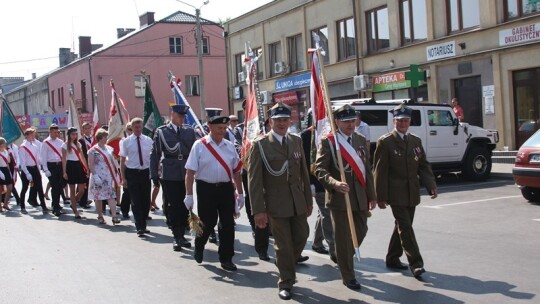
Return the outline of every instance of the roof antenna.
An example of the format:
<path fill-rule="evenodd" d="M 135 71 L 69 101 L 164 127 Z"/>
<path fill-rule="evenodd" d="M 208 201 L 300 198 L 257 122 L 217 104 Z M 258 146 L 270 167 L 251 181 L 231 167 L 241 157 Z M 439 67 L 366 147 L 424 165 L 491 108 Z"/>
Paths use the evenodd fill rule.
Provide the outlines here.
<path fill-rule="evenodd" d="M 135 7 L 137 15 L 137 21 L 139 17 L 140 17 L 137 4 L 136 1 L 137 0 L 133 0 Z"/>

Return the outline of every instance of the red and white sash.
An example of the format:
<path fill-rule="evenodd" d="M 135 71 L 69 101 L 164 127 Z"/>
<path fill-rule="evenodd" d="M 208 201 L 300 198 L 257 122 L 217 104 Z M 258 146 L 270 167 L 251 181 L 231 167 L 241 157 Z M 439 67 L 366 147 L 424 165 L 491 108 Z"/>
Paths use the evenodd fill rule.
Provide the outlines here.
<path fill-rule="evenodd" d="M 82 166 L 85 174 L 88 174 L 88 169 L 85 164 L 82 160 L 79 152 L 76 145 L 75 147 L 72 143 L 72 149 Z"/>
<path fill-rule="evenodd" d="M 222 166 L 224 168 L 228 175 L 230 180 L 232 181 L 232 176 L 231 171 L 229 167 L 223 159 L 211 145 L 207 142 L 206 138 L 202 137 L 201 141 L 208 149 L 211 153 L 218 161 Z M 242 167 L 242 163 L 240 160 L 238 164 L 233 170 L 233 173 L 236 173 L 240 171 Z"/>
<path fill-rule="evenodd" d="M 60 159 L 62 159 L 62 155 L 61 154 L 56 147 L 53 146 L 50 142 L 51 141 L 44 141 L 51 149 L 54 152 L 58 155 Z"/>
<path fill-rule="evenodd" d="M 93 149 L 100 154 L 103 158 L 107 166 L 115 184 L 115 188 L 117 188 L 120 182 L 120 181 L 117 180 L 117 176 L 115 173 L 119 172 L 118 171 L 115 163 L 113 159 L 112 163 L 112 167 L 109 157 L 96 145 Z"/>
<path fill-rule="evenodd" d="M 361 184 L 365 189 L 366 185 L 365 177 L 365 166 L 362 160 L 351 145 L 347 143 L 347 139 L 340 133 L 338 133 L 339 150 L 343 158 L 349 165 L 352 169 Z M 329 134 L 328 139 L 335 145 L 335 138 L 333 134 Z"/>
<path fill-rule="evenodd" d="M 11 171 L 9 169 L 9 162 L 7 158 L 3 155 L 0 153 L 0 156 L 4 162 L 5 162 L 8 169 L 8 173 L 9 171 L 11 175 Z"/>
<path fill-rule="evenodd" d="M 34 162 L 37 167 L 39 165 L 35 157 L 31 151 L 24 145 L 21 145 L 21 147 L 25 149 L 26 152 L 31 158 Z"/>

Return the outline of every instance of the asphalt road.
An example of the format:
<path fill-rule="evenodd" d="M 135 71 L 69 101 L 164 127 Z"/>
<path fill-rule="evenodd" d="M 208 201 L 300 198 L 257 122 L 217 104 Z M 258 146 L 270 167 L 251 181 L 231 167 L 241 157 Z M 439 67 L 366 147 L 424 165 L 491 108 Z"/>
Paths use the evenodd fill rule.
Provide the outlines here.
<path fill-rule="evenodd" d="M 83 212 L 84 220 L 75 222 L 70 211 L 59 219 L 30 207 L 28 216 L 19 214 L 17 206 L 13 211 L 0 215 L 0 303 L 186 303 L 280 303 L 277 293 L 277 270 L 273 262 L 259 261 L 252 245 L 253 241 L 245 213 L 237 222 L 234 261 L 240 269 L 236 272 L 223 271 L 219 265 L 216 244 L 207 244 L 203 264 L 197 264 L 192 257 L 192 250 L 172 252 L 172 236 L 165 226 L 161 210 L 152 215 L 153 220 L 149 221 L 150 237 L 138 238 L 131 220 L 113 227 L 109 216 L 107 226 L 98 225 L 94 209 Z M 393 272 L 385 268 L 384 257 L 394 222 L 390 210 L 376 209 L 368 222 L 369 231 L 361 249 L 361 262 L 356 262 L 357 277 L 362 285 L 362 290 L 358 292 L 343 287 L 337 268 L 330 259 L 311 250 L 311 237 L 303 253 L 311 257 L 307 263 L 297 267 L 298 274 L 292 302 L 306 303 L 538 303 L 540 287 L 538 283 L 540 240 L 537 234 L 540 229 L 540 206 L 526 202 L 510 179 L 498 176 L 481 183 L 463 182 L 451 175 L 439 180 L 440 197 L 433 201 L 424 193 L 421 206 L 417 209 L 414 227 L 427 270 L 421 281 L 413 278 L 409 271 Z M 314 227 L 315 215 L 310 219 L 310 227 Z"/>

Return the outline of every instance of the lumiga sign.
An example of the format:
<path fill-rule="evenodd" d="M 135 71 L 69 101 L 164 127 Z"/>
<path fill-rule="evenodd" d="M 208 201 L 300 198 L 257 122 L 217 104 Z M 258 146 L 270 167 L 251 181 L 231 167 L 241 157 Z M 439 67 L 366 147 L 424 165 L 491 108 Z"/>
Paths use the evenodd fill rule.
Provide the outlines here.
<path fill-rule="evenodd" d="M 444 43 L 426 47 L 427 61 L 431 61 L 446 58 L 452 57 L 456 56 L 455 43 L 455 41 L 449 41 L 451 42 L 446 42 Z"/>

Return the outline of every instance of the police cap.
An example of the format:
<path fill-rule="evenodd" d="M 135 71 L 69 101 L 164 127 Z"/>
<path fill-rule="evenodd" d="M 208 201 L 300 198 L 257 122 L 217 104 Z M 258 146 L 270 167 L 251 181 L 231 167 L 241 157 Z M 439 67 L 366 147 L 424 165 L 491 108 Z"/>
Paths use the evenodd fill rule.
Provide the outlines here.
<path fill-rule="evenodd" d="M 210 117 L 208 121 L 208 124 L 214 125 L 219 124 L 227 124 L 230 120 L 230 118 L 226 116 L 212 116 L 214 117 Z"/>
<path fill-rule="evenodd" d="M 343 121 L 355 120 L 357 117 L 356 118 L 356 113 L 353 107 L 347 104 L 340 107 L 333 112 L 334 116 L 334 118 L 338 120 Z"/>
<path fill-rule="evenodd" d="M 220 108 L 205 108 L 206 113 L 209 118 L 216 116 L 220 116 L 222 111 L 222 109 Z"/>
<path fill-rule="evenodd" d="M 404 104 L 400 104 L 400 105 L 389 111 L 390 112 L 393 114 L 394 118 L 394 119 L 411 118 L 412 113 L 412 109 L 411 109 Z"/>
<path fill-rule="evenodd" d="M 280 102 L 277 102 L 270 110 L 270 118 L 279 118 L 283 117 L 290 118 L 291 114 L 291 108 L 287 105 Z"/>
<path fill-rule="evenodd" d="M 176 113 L 182 115 L 186 115 L 190 107 L 184 104 L 176 104 L 171 106 L 171 110 Z"/>

